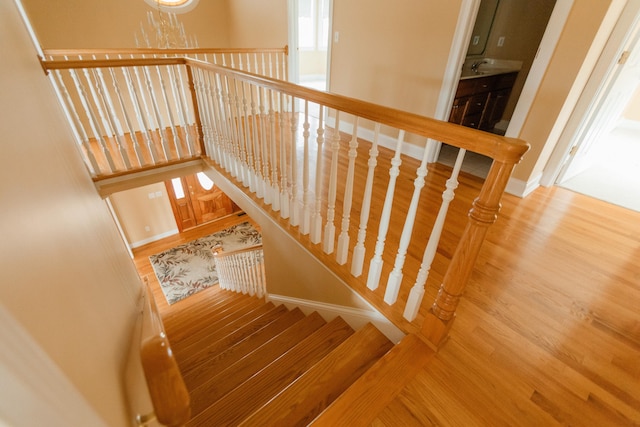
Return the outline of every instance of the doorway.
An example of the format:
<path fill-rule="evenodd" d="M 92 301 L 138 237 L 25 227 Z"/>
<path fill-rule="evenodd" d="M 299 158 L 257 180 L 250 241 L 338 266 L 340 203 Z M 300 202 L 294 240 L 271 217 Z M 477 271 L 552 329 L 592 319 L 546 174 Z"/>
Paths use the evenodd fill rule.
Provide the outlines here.
<path fill-rule="evenodd" d="M 537 76 L 542 74 L 540 67 L 547 67 L 540 60 L 538 53 L 545 36 L 549 39 L 547 28 L 550 24 L 553 14 L 562 15 L 567 8 L 564 0 L 559 0 L 561 7 L 556 8 L 556 0 L 544 0 L 537 2 L 524 2 L 517 0 L 483 0 L 474 2 L 470 0 L 462 7 L 477 7 L 478 13 L 465 19 L 460 18 L 457 32 L 464 33 L 459 44 L 461 54 L 457 61 L 456 70 L 467 69 L 472 65 L 489 66 L 484 64 L 507 64 L 518 73 L 509 89 L 501 87 L 487 94 L 475 94 L 465 97 L 474 101 L 482 96 L 489 96 L 485 101 L 476 103 L 488 106 L 473 116 L 480 114 L 485 118 L 484 110 L 489 111 L 489 106 L 495 106 L 490 111 L 494 114 L 496 105 L 501 105 L 499 114 L 491 122 L 490 129 L 474 120 L 463 120 L 463 125 L 469 122 L 479 126 L 484 130 L 503 135 L 509 130 L 510 136 L 519 134 L 518 116 L 522 116 L 522 107 L 519 102 L 525 88 L 536 80 Z M 468 154 L 461 169 L 476 176 L 484 178 L 488 172 L 491 162 L 488 157 Z M 441 144 L 437 158 L 440 163 L 453 165 L 458 149 Z M 450 121 L 459 122 L 451 119 L 456 111 L 456 100 L 448 112 L 442 111 Z M 515 126 L 511 126 L 513 116 L 516 116 Z M 477 77 L 486 73 L 485 71 L 470 77 Z M 463 80 L 454 82 L 456 88 Z M 546 44 L 556 44 L 551 40 L 547 40 Z M 529 75 L 533 77 L 530 82 Z M 519 110 L 516 114 L 516 106 Z"/>
<path fill-rule="evenodd" d="M 617 22 L 587 87 L 592 90 L 584 90 L 582 102 L 589 101 L 589 108 L 576 113 L 581 123 L 572 134 L 568 144 L 558 144 L 544 175 L 555 173 L 555 185 L 640 212 L 640 137 L 640 52 L 640 0 L 629 1 Z M 561 153 L 563 157 L 560 163 L 554 160 L 560 158 Z"/>
<path fill-rule="evenodd" d="M 165 182 L 166 189 L 179 232 L 213 221 L 240 211 L 239 207 L 224 193 L 214 183 L 209 177 L 202 172 L 196 174 L 172 179 Z"/>
<path fill-rule="evenodd" d="M 323 91 L 328 88 L 328 75 L 330 40 L 331 28 L 332 0 L 289 0 L 289 12 L 294 18 L 290 17 L 290 41 L 295 54 L 292 58 L 294 62 L 293 66 L 296 70 L 291 74 L 297 77 L 297 81 L 300 85 Z"/>

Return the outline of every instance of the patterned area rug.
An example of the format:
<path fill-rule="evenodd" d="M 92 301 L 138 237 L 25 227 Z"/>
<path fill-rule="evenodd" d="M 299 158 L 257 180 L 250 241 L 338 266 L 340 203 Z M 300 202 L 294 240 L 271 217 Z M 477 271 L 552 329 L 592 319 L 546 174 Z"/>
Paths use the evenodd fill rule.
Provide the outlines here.
<path fill-rule="evenodd" d="M 216 273 L 213 258 L 212 249 L 217 246 L 221 246 L 224 251 L 231 251 L 261 243 L 261 235 L 250 223 L 245 222 L 213 234 L 209 235 L 149 257 L 151 263 L 168 303 L 172 304 L 211 286 L 218 283 L 218 277 Z"/>

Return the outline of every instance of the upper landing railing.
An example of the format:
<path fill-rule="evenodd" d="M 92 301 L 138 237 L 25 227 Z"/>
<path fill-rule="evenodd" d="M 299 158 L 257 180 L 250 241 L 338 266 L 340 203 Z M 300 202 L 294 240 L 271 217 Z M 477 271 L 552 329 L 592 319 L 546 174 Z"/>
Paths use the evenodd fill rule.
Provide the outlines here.
<path fill-rule="evenodd" d="M 73 129 L 84 160 L 93 178 L 100 179 L 198 158 L 204 153 L 196 124 L 196 105 L 191 69 L 185 66 L 182 58 L 192 58 L 278 79 L 287 79 L 287 46 L 283 48 L 263 49 L 83 49 L 45 49 L 43 66 L 50 74 Z"/>
<path fill-rule="evenodd" d="M 513 168 L 529 147 L 523 142 L 334 94 L 309 89 L 278 79 L 194 59 L 192 55 L 169 56 L 159 53 L 157 58 L 86 59 L 44 61 L 64 101 L 86 162 L 96 178 L 204 156 L 256 197 L 305 238 L 355 280 L 364 279 L 362 292 L 386 314 L 399 312 L 393 322 L 416 326 L 437 347 L 448 335 L 461 294 L 469 278 L 488 227 L 495 221 L 504 190 Z M 474 201 L 454 199 L 461 163 L 467 150 L 493 158 L 493 164 Z M 456 164 L 443 180 L 427 163 L 429 147 L 435 140 L 460 148 Z M 466 224 L 456 228 L 446 222 L 448 211 L 462 207 L 470 212 Z M 407 146 L 420 153 L 411 159 L 401 154 Z M 431 289 L 430 301 L 421 302 Z"/>

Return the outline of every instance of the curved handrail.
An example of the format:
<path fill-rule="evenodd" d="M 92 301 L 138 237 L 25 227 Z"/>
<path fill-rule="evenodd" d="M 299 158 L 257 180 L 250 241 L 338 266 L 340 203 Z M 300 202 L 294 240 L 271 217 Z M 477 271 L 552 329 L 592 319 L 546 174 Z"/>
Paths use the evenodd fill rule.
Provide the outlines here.
<path fill-rule="evenodd" d="M 257 244 L 243 248 L 242 248 L 227 252 L 220 248 L 214 248 L 213 251 L 214 256 L 218 258 L 222 258 L 239 254 L 253 251 L 258 249 L 262 249 L 263 245 L 261 244 Z"/>
<path fill-rule="evenodd" d="M 140 356 L 151 399 L 156 417 L 161 424 L 169 426 L 179 426 L 185 424 L 190 419 L 190 396 L 166 335 L 164 331 L 164 327 L 149 285 L 146 283 L 146 300 L 144 304 Z"/>

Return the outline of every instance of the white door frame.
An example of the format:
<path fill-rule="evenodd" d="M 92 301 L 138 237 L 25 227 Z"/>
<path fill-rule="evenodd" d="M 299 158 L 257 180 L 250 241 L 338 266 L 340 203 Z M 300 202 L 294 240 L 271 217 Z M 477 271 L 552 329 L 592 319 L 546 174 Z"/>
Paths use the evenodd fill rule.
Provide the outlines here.
<path fill-rule="evenodd" d="M 557 0 L 542 38 L 536 56 L 528 75 L 506 132 L 506 136 L 517 137 L 520 133 L 545 72 L 550 62 L 571 9 L 575 0 Z M 463 0 L 453 41 L 434 118 L 441 120 L 448 120 L 452 103 L 454 98 L 472 31 L 480 4 L 480 0 Z M 429 156 L 429 162 L 436 161 L 442 143 L 433 144 Z"/>
<path fill-rule="evenodd" d="M 300 79 L 299 72 L 299 61 L 298 38 L 299 34 L 298 25 L 298 0 L 288 0 L 288 35 L 289 57 L 289 82 L 298 84 Z M 328 33 L 329 37 L 327 51 L 326 88 L 329 89 L 330 79 L 331 51 L 333 42 L 333 0 L 329 0 L 329 26 Z"/>
<path fill-rule="evenodd" d="M 620 67 L 616 66 L 618 59 L 629 42 L 633 32 L 640 24 L 640 0 L 613 0 L 611 8 L 616 19 L 612 31 L 608 32 L 606 42 L 587 82 L 566 125 L 563 130 L 544 170 L 539 184 L 546 186 L 554 185 L 561 177 L 574 156 L 570 153 L 580 152 L 580 145 L 584 142 L 588 143 L 589 139 L 584 137 L 592 129 L 605 124 L 611 119 L 610 114 L 616 114 L 614 110 L 600 111 L 603 103 L 612 87 L 611 83 Z"/>

